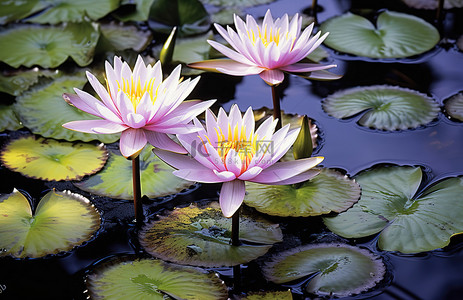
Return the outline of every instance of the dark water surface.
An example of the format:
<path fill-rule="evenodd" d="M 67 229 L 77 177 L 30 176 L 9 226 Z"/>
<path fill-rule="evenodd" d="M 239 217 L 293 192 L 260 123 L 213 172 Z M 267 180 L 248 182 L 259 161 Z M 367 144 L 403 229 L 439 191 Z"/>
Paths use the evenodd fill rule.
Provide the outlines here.
<path fill-rule="evenodd" d="M 337 90 L 364 85 L 383 84 L 398 85 L 414 89 L 432 96 L 441 106 L 445 99 L 463 89 L 463 55 L 454 44 L 455 38 L 463 33 L 463 26 L 459 23 L 463 15 L 461 9 L 448 12 L 443 36 L 449 43 L 443 42 L 430 54 L 412 61 L 408 60 L 384 63 L 356 59 L 328 50 L 331 55 L 328 61 L 339 65 L 334 71 L 345 76 L 336 82 L 312 82 L 293 76 L 282 87 L 282 109 L 289 113 L 306 114 L 315 121 L 320 130 L 321 140 L 315 154 L 326 157 L 322 166 L 341 169 L 351 176 L 376 164 L 388 163 L 423 166 L 427 172 L 424 186 L 446 177 L 463 175 L 463 124 L 449 119 L 441 112 L 436 120 L 425 126 L 411 130 L 387 132 L 365 128 L 357 125 L 358 116 L 345 120 L 339 120 L 329 116 L 323 110 L 321 104 L 322 99 Z M 21 261 L 5 258 L 0 259 L 0 299 L 83 299 L 83 276 L 86 268 L 100 259 L 114 254 L 131 253 L 139 250 L 131 223 L 132 206 L 130 202 L 116 202 L 101 198 L 96 205 L 103 213 L 104 225 L 95 239 L 68 254 L 49 258 Z M 389 268 L 389 276 L 377 290 L 355 298 L 370 297 L 377 299 L 463 299 L 463 238 L 455 237 L 448 248 L 415 256 L 390 253 L 379 251 L 370 240 L 354 241 L 383 256 Z M 271 107 L 271 89 L 257 76 L 251 76 L 240 79 L 216 74 L 204 74 L 194 96 L 203 99 L 217 98 L 227 111 L 236 102 L 243 111 L 250 105 L 256 108 Z M 319 218 L 280 219 L 286 237 L 279 249 L 288 249 L 293 244 L 303 244 L 322 239 L 338 239 L 324 228 Z M 341 1 L 327 0 L 319 2 L 322 7 L 318 16 L 320 22 L 346 11 L 352 7 L 399 8 L 421 16 L 432 22 L 433 13 L 408 10 L 397 1 Z M 49 188 L 78 190 L 69 183 L 47 183 L 22 177 L 1 167 L 0 172 L 2 180 L 0 193 L 11 193 L 12 182 L 18 182 L 15 186 L 28 192 L 37 200 Z M 147 199 L 144 213 L 149 216 L 174 207 L 207 198 L 217 198 L 217 186 L 196 186 L 192 192 L 167 199 L 163 205 Z M 262 15 L 269 6 L 275 18 L 286 12 L 291 15 L 307 8 L 312 1 L 281 0 L 271 4 L 248 9 L 251 14 Z M 245 288 L 252 289 L 263 288 L 266 284 L 261 277 L 257 263 L 253 262 L 243 268 Z M 215 270 L 223 275 L 224 280 L 228 281 L 232 270 L 226 268 Z M 0 141 L 3 145 L 15 133 L 0 135 Z M 217 88 L 217 81 L 231 86 Z"/>

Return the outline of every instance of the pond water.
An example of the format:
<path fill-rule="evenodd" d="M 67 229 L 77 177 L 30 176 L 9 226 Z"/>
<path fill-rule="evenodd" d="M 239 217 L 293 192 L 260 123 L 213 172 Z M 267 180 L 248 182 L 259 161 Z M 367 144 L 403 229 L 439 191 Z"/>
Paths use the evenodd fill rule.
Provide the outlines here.
<path fill-rule="evenodd" d="M 450 43 L 463 32 L 461 21 L 463 14 L 461 9 L 447 12 L 444 35 L 449 43 L 443 42 L 430 54 L 412 61 L 387 63 L 364 60 L 356 60 L 328 49 L 330 56 L 329 60 L 339 65 L 333 72 L 345 75 L 341 80 L 330 82 L 312 82 L 293 76 L 280 88 L 282 95 L 281 108 L 288 113 L 306 114 L 315 121 L 320 130 L 320 143 L 314 154 L 325 156 L 323 167 L 340 169 L 350 176 L 378 164 L 419 165 L 426 169 L 425 186 L 447 177 L 463 175 L 463 124 L 448 118 L 440 111 L 438 118 L 425 126 L 410 130 L 388 132 L 365 128 L 357 124 L 358 117 L 341 120 L 331 117 L 322 110 L 321 100 L 337 90 L 364 85 L 383 84 L 397 85 L 417 90 L 432 97 L 442 106 L 444 100 L 463 89 L 463 53 Z M 78 248 L 66 255 L 21 261 L 8 258 L 0 258 L 0 299 L 85 299 L 83 277 L 88 268 L 99 260 L 111 255 L 140 252 L 132 222 L 132 203 L 125 201 L 115 201 L 101 198 L 96 205 L 103 213 L 104 224 L 97 236 L 86 245 Z M 388 278 L 375 290 L 354 298 L 395 299 L 460 299 L 463 292 L 463 238 L 456 236 L 447 248 L 418 255 L 404 255 L 382 251 L 376 248 L 374 240 L 362 239 L 350 241 L 370 249 L 384 258 L 388 267 Z M 198 87 L 192 96 L 202 99 L 218 98 L 218 103 L 228 111 L 235 102 L 244 110 L 250 105 L 256 108 L 271 107 L 271 90 L 258 76 L 250 76 L 240 79 L 218 74 L 204 74 Z M 282 225 L 285 241 L 277 248 L 286 249 L 292 244 L 304 244 L 316 241 L 342 240 L 329 233 L 319 217 L 286 219 L 273 218 Z M 211 185 L 195 185 L 192 189 L 174 197 L 166 197 L 163 201 L 145 200 L 145 215 L 149 217 L 169 209 L 203 199 L 216 199 L 219 186 Z M 49 188 L 78 190 L 71 183 L 55 182 L 48 183 L 23 177 L 6 169 L 3 165 L 0 170 L 1 179 L 0 193 L 10 193 L 13 185 L 27 192 L 37 200 Z M 320 2 L 319 23 L 353 8 L 406 8 L 397 1 L 343 1 L 325 0 Z M 267 8 L 271 8 L 274 17 L 284 13 L 293 14 L 307 9 L 311 1 L 280 0 L 268 5 L 249 8 L 248 13 L 262 15 Z M 268 284 L 263 280 L 256 262 L 243 266 L 244 289 L 264 288 Z M 26 130 L 0 134 L 0 140 L 2 144 Z M 232 273 L 230 268 L 215 269 L 225 281 L 229 281 Z M 433 13 L 420 12 L 421 16 L 432 22 Z M 220 84 L 236 84 L 235 89 L 227 87 L 225 93 Z M 304 298 L 295 292 L 295 299 Z"/>

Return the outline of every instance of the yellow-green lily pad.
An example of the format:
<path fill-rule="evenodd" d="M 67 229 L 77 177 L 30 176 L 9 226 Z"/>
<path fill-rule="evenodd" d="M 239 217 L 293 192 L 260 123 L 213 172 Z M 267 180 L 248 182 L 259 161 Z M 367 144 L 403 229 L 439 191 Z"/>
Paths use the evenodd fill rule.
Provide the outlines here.
<path fill-rule="evenodd" d="M 460 121 L 463 121 L 463 92 L 454 95 L 445 101 L 445 110 L 447 114 L 451 117 Z"/>
<path fill-rule="evenodd" d="M 323 168 L 320 173 L 308 181 L 300 184 L 292 185 L 274 185 L 270 186 L 256 183 L 246 182 L 246 195 L 244 201 L 246 205 L 256 208 L 259 211 L 266 214 L 285 217 L 305 217 L 344 211 L 351 207 L 360 197 L 361 192 L 360 187 L 355 181 L 335 170 Z"/>
<path fill-rule="evenodd" d="M 345 244 L 313 244 L 289 250 L 285 252 L 276 254 L 271 261 L 266 263 L 263 269 L 264 276 L 271 281 L 280 284 L 312 276 L 304 288 L 309 294 L 315 294 L 319 296 L 327 296 L 336 298 L 356 295 L 369 290 L 382 280 L 385 274 L 386 269 L 380 257 L 375 255 L 367 250 Z"/>
<path fill-rule="evenodd" d="M 183 266 L 167 263 L 157 259 L 137 258 L 124 257 L 120 258 L 116 257 L 104 262 L 97 266 L 87 278 L 86 283 L 91 299 L 118 299 L 123 300 L 127 299 L 150 300 L 184 299 L 195 300 L 214 300 L 227 299 L 228 294 L 225 285 L 214 273 L 208 272 L 198 268 Z"/>
<path fill-rule="evenodd" d="M 64 128 L 62 124 L 72 121 L 94 119 L 100 119 L 66 103 L 62 97 L 63 93 L 73 93 L 73 88 L 83 88 L 87 80 L 83 72 L 75 75 L 62 76 L 57 78 L 52 82 L 37 86 L 24 93 L 20 96 L 16 98 L 15 109 L 24 126 L 31 130 L 35 134 L 56 139 L 62 139 L 70 141 L 76 141 L 78 140 L 86 142 L 93 140 L 98 140 L 104 143 L 112 143 L 119 139 L 120 134 L 92 134 L 75 131 Z"/>
<path fill-rule="evenodd" d="M 404 130 L 418 127 L 427 124 L 436 118 L 440 109 L 438 103 L 426 95 L 416 91 L 396 86 L 380 85 L 371 86 L 357 87 L 339 91 L 331 95 L 324 99 L 322 105 L 324 110 L 330 115 L 337 118 L 346 118 L 361 114 L 358 123 L 362 126 L 383 130 Z"/>
<path fill-rule="evenodd" d="M 102 171 L 82 181 L 73 184 L 83 190 L 93 194 L 119 199 L 129 200 L 133 199 L 132 172 L 132 162 L 124 157 L 118 152 L 114 151 L 110 151 L 110 156 L 106 165 Z M 147 145 L 142 151 L 139 156 L 140 161 L 141 193 L 150 198 L 154 198 L 174 194 L 179 192 L 189 187 L 193 183 L 179 178 L 171 173 L 175 170 L 165 163 L 152 153 L 152 146 Z"/>
<path fill-rule="evenodd" d="M 341 52 L 371 58 L 403 58 L 421 54 L 431 49 L 439 42 L 440 38 L 438 30 L 433 26 L 422 19 L 415 16 L 403 13 L 388 11 L 384 11 L 379 14 L 375 25 L 364 17 L 349 12 L 343 15 L 332 18 L 324 22 L 319 29 L 323 32 L 331 32 L 324 42 L 327 46 Z"/>
<path fill-rule="evenodd" d="M 434 250 L 448 245 L 452 236 L 463 232 L 463 202 L 461 198 L 463 191 L 463 178 L 459 177 L 446 178 L 418 193 L 418 189 L 422 180 L 422 172 L 420 167 L 402 166 L 381 166 L 361 173 L 355 177 L 362 189 L 361 199 L 350 209 L 334 217 L 325 217 L 324 222 L 328 229 L 341 236 L 348 238 L 364 237 L 379 233 L 377 241 L 379 248 L 388 251 L 396 251 L 404 253 L 415 253 Z"/>
<path fill-rule="evenodd" d="M 28 136 L 10 141 L 2 151 L 0 158 L 3 164 L 12 171 L 18 172 L 27 177 L 38 179 L 51 181 L 70 180 L 79 180 L 85 176 L 92 174 L 100 170 L 106 162 L 108 154 L 103 144 L 96 146 L 91 144 L 81 143 L 60 142 L 55 140 L 32 136 Z"/>
<path fill-rule="evenodd" d="M 240 298 L 242 300 L 291 300 L 293 299 L 292 294 L 290 290 L 286 290 L 288 291 L 273 291 L 257 292 L 253 292 L 249 293 L 245 296 Z"/>
<path fill-rule="evenodd" d="M 177 208 L 168 215 L 159 217 L 159 220 L 153 221 L 145 226 L 139 235 L 140 242 L 146 252 L 161 259 L 181 264 L 209 267 L 231 266 L 246 263 L 263 255 L 271 248 L 273 244 L 282 241 L 282 233 L 278 225 L 270 222 L 260 217 L 255 217 L 245 214 L 241 214 L 239 235 L 241 241 L 245 244 L 238 246 L 232 246 L 230 242 L 231 234 L 231 219 L 224 217 L 217 203 L 213 202 L 210 206 L 203 209 L 193 206 L 182 208 Z"/>
<path fill-rule="evenodd" d="M 13 105 L 6 105 L 0 104 L 0 131 L 10 130 L 12 131 L 17 130 L 23 127 L 13 108 Z"/>
<path fill-rule="evenodd" d="M 91 63 L 93 59 L 93 53 L 99 37 L 99 32 L 96 25 L 88 22 L 80 23 L 69 23 L 57 26 L 17 25 L 0 31 L 0 60 L 15 68 L 22 66 L 31 67 L 37 65 L 46 68 L 54 68 L 62 64 L 70 57 L 80 66 L 85 66 Z"/>
<path fill-rule="evenodd" d="M 34 212 L 27 198 L 15 189 L 11 194 L 0 196 L 0 250 L 0 256 L 12 256 L 18 258 L 35 258 L 67 251 L 86 242 L 91 239 L 100 226 L 101 221 L 99 213 L 87 198 L 67 191 L 61 192 L 53 190 L 47 193 L 40 201 Z"/>

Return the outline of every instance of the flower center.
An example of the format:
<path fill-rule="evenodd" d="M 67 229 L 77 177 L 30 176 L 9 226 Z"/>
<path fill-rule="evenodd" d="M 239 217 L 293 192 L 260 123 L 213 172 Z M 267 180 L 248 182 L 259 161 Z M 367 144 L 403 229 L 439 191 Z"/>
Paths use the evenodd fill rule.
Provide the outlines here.
<path fill-rule="evenodd" d="M 119 91 L 122 91 L 131 101 L 134 108 L 135 114 L 137 107 L 145 93 L 148 92 L 153 103 L 155 101 L 157 93 L 157 87 L 155 90 L 154 87 L 155 77 L 149 79 L 145 81 L 144 85 L 142 87 L 140 78 L 134 80 L 133 74 L 129 79 L 122 78 L 122 87 L 120 82 L 117 82 Z"/>

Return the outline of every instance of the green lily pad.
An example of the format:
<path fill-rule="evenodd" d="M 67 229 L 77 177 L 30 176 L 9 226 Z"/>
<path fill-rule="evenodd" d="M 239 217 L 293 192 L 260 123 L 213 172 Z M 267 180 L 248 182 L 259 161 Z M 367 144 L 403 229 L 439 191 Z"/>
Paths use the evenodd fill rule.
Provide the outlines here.
<path fill-rule="evenodd" d="M 438 8 L 438 6 L 439 0 L 402 0 L 406 5 L 413 8 L 420 9 L 434 10 Z M 460 8 L 463 7 L 463 1 L 461 0 L 445 0 L 444 3 L 444 9 Z"/>
<path fill-rule="evenodd" d="M 266 185 L 246 182 L 246 190 L 247 194 L 244 201 L 246 205 L 256 208 L 259 211 L 266 214 L 285 217 L 305 217 L 344 211 L 351 207 L 360 197 L 361 192 L 360 187 L 355 181 L 337 171 L 329 169 L 321 169 L 320 173 L 310 180 L 300 184 L 292 185 Z"/>
<path fill-rule="evenodd" d="M 79 180 L 87 175 L 93 174 L 100 170 L 106 162 L 108 155 L 104 145 L 95 146 L 90 144 L 78 143 L 60 142 L 55 140 L 32 136 L 27 136 L 12 141 L 2 149 L 0 158 L 3 164 L 11 170 L 18 172 L 27 177 L 49 181 L 53 180 L 57 181 L 64 180 Z"/>
<path fill-rule="evenodd" d="M 125 26 L 112 23 L 110 24 L 101 25 L 100 28 L 102 35 L 102 39 L 100 39 L 100 44 L 104 44 L 103 48 L 107 50 L 117 50 L 115 51 L 130 49 L 140 52 L 145 49 L 152 40 L 152 34 L 148 31 L 144 31 L 140 30 L 135 26 L 129 25 Z"/>
<path fill-rule="evenodd" d="M 290 290 L 286 290 L 288 291 L 275 291 L 255 292 L 249 293 L 244 297 L 239 298 L 242 300 L 291 300 L 293 299 L 292 294 Z"/>
<path fill-rule="evenodd" d="M 37 0 L 17 1 L 12 1 L 4 0 L 0 2 L 0 24 L 5 24 L 13 21 L 20 20 L 24 18 L 45 8 L 48 4 L 44 1 Z"/>
<path fill-rule="evenodd" d="M 305 287 L 307 292 L 321 296 L 340 297 L 352 296 L 367 291 L 373 287 L 383 279 L 386 270 L 381 258 L 375 255 L 368 250 L 344 244 L 315 244 L 294 249 L 275 255 L 270 262 L 266 263 L 263 269 L 264 276 L 269 280 L 276 283 L 284 283 L 299 279 L 306 277 L 313 276 Z"/>
<path fill-rule="evenodd" d="M 275 1 L 277 0 L 200 0 L 202 3 L 210 5 L 226 7 L 248 7 L 261 5 L 270 3 Z"/>
<path fill-rule="evenodd" d="M 56 24 L 64 22 L 82 22 L 89 18 L 92 20 L 97 20 L 103 17 L 113 10 L 117 8 L 119 4 L 119 0 L 100 0 L 96 1 L 92 0 L 81 0 L 77 1 L 73 0 L 39 0 L 39 2 L 46 2 L 43 6 L 45 9 L 39 13 L 27 19 L 28 22 L 46 24 Z"/>
<path fill-rule="evenodd" d="M 119 199 L 129 200 L 133 199 L 132 172 L 132 162 L 122 156 L 119 152 L 111 151 L 108 161 L 104 169 L 100 172 L 80 182 L 73 183 L 74 185 L 83 190 L 93 194 Z M 142 195 L 145 195 L 150 198 L 154 198 L 173 194 L 181 191 L 189 187 L 192 183 L 179 178 L 171 173 L 175 170 L 159 159 L 151 152 L 152 146 L 147 145 L 140 154 L 141 186 Z"/>
<path fill-rule="evenodd" d="M 271 248 L 273 244 L 282 241 L 282 233 L 278 225 L 270 222 L 260 217 L 255 218 L 246 214 L 240 214 L 240 240 L 245 243 L 252 243 L 252 245 L 245 244 L 238 246 L 230 245 L 231 231 L 231 219 L 225 218 L 216 202 L 203 209 L 193 206 L 175 209 L 167 216 L 163 216 L 145 226 L 139 235 L 140 243 L 149 254 L 164 260 L 189 265 L 211 267 L 231 266 L 246 263 L 263 255 Z"/>
<path fill-rule="evenodd" d="M 461 92 L 451 97 L 447 100 L 445 102 L 445 110 L 447 114 L 451 117 L 460 121 L 463 121 L 463 92 Z"/>
<path fill-rule="evenodd" d="M 150 8 L 155 0 L 122 0 L 120 5 L 135 5 L 135 9 L 129 9 L 128 12 L 117 12 L 113 14 L 116 18 L 123 22 L 134 21 L 147 21 L 149 17 Z"/>
<path fill-rule="evenodd" d="M 179 0 L 175 1 L 167 0 L 157 0 L 151 5 L 149 26 L 155 31 L 169 34 L 174 26 L 176 26 L 180 37 L 195 35 L 208 31 L 210 27 L 210 16 L 202 4 L 199 0 Z"/>
<path fill-rule="evenodd" d="M 86 66 L 92 62 L 94 49 L 99 37 L 99 32 L 94 24 L 82 22 L 77 24 L 73 23 L 55 27 L 49 26 L 20 25 L 0 31 L 0 60 L 11 66 L 16 68 L 22 65 L 28 67 L 36 65 L 46 68 L 54 68 L 62 64 L 70 57 L 80 66 Z"/>
<path fill-rule="evenodd" d="M 12 256 L 18 258 L 35 258 L 67 251 L 88 241 L 100 227 L 100 215 L 90 201 L 82 196 L 68 191 L 61 192 L 53 190 L 47 193 L 40 201 L 34 213 L 27 198 L 15 189 L 12 194 L 0 196 L 0 250 L 0 256 Z"/>
<path fill-rule="evenodd" d="M 358 122 L 362 126 L 383 130 L 402 130 L 419 127 L 428 123 L 437 117 L 440 110 L 439 105 L 431 98 L 426 95 L 413 90 L 408 89 L 395 86 L 379 85 L 375 86 L 358 87 L 340 91 L 333 94 L 324 99 L 322 105 L 324 110 L 330 115 L 337 118 L 347 118 L 364 112 Z"/>
<path fill-rule="evenodd" d="M 149 299 L 157 300 L 172 299 L 211 300 L 222 299 L 227 299 L 227 290 L 224 284 L 215 274 L 196 268 L 171 264 L 155 259 L 136 259 L 132 260 L 128 257 L 123 258 L 114 258 L 97 266 L 93 273 L 87 276 L 86 282 L 89 294 L 92 299 L 138 299 L 140 300 Z"/>
<path fill-rule="evenodd" d="M 17 130 L 23 127 L 16 114 L 13 108 L 13 105 L 6 105 L 0 104 L 0 132 L 7 130 L 11 130 L 12 131 Z"/>
<path fill-rule="evenodd" d="M 428 251 L 444 247 L 449 244 L 451 236 L 463 232 L 463 204 L 461 197 L 463 190 L 463 178 L 447 178 L 417 194 L 422 178 L 422 172 L 419 167 L 399 166 L 379 167 L 359 174 L 356 178 L 362 188 L 362 195 L 360 200 L 350 209 L 334 217 L 325 217 L 324 222 L 327 227 L 336 234 L 347 238 L 364 237 L 379 233 L 378 244 L 379 248 L 388 251 L 398 251 L 404 253 L 414 253 Z"/>
<path fill-rule="evenodd" d="M 372 58 L 402 58 L 417 55 L 425 52 L 431 49 L 439 42 L 440 38 L 439 34 L 436 28 L 422 19 L 414 16 L 402 13 L 387 11 L 380 13 L 377 19 L 376 24 L 372 24 L 369 20 L 361 16 L 349 13 L 329 19 L 321 25 L 320 30 L 323 32 L 331 32 L 325 41 L 325 45 L 341 52 Z"/>
<path fill-rule="evenodd" d="M 119 134 L 92 134 L 73 131 L 62 127 L 63 123 L 79 120 L 100 119 L 76 108 L 65 102 L 62 97 L 62 93 L 73 93 L 73 87 L 82 88 L 87 81 L 83 73 L 75 75 L 62 76 L 50 83 L 44 84 L 33 88 L 16 98 L 16 102 L 14 108 L 18 115 L 24 126 L 30 129 L 34 134 L 38 134 L 45 137 L 51 137 L 57 139 L 64 139 L 70 141 L 85 141 L 98 140 L 104 143 L 111 143 L 119 140 Z"/>
<path fill-rule="evenodd" d="M 58 75 L 59 73 L 58 71 L 54 72 L 47 70 L 41 70 L 37 68 L 34 68 L 30 70 L 13 72 L 8 74 L 4 73 L 0 74 L 0 91 L 14 96 L 18 96 L 35 84 L 39 82 L 39 78 L 43 77 L 52 78 Z"/>

